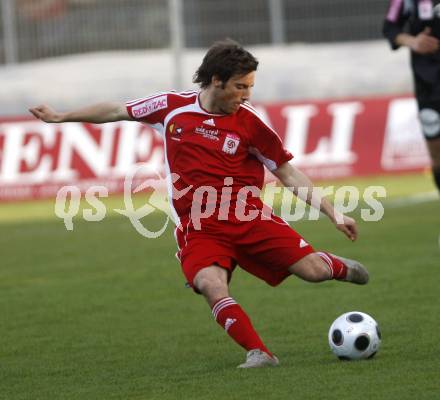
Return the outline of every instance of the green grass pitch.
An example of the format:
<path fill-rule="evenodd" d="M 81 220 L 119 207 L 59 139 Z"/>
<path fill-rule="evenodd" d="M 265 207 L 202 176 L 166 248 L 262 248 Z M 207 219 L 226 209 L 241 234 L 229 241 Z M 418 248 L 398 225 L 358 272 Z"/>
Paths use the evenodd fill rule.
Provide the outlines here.
<path fill-rule="evenodd" d="M 184 288 L 184 279 L 174 255 L 176 247 L 171 229 L 158 239 L 146 239 L 136 233 L 126 218 L 111 216 L 98 223 L 75 220 L 74 232 L 67 232 L 61 220 L 41 217 L 50 214 L 53 204 L 48 202 L 0 206 L 0 215 L 5 217 L 0 225 L 0 400 L 104 399 L 145 400 L 154 399 L 327 399 L 438 399 L 440 391 L 439 331 L 440 323 L 439 279 L 440 275 L 440 204 L 439 200 L 397 207 L 386 206 L 383 220 L 375 223 L 359 222 L 360 234 L 358 242 L 350 243 L 325 220 L 299 222 L 294 225 L 315 247 L 362 260 L 370 269 L 371 281 L 365 288 L 335 281 L 311 285 L 293 277 L 275 289 L 238 269 L 234 274 L 230 293 L 248 312 L 262 338 L 281 361 L 279 369 L 237 370 L 236 365 L 244 361 L 245 352 L 232 341 L 213 320 L 209 309 L 201 297 Z M 342 363 L 331 354 L 327 342 L 327 329 L 338 315 L 351 309 L 370 313 L 380 324 L 383 337 L 382 347 L 374 360 Z M 35 219 L 23 219 L 29 209 L 34 209 Z"/>

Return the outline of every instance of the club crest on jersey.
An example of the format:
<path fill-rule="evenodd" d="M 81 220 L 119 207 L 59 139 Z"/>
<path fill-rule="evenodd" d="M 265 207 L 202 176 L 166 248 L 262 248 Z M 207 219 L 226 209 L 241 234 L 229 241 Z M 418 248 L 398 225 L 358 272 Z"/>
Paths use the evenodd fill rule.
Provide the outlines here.
<path fill-rule="evenodd" d="M 240 141 L 240 137 L 236 135 L 232 134 L 227 134 L 225 138 L 225 139 L 222 150 L 226 153 L 231 155 L 235 154 L 238 148 Z"/>
<path fill-rule="evenodd" d="M 172 136 L 171 135 L 171 139 L 175 140 L 180 141 L 181 136 L 183 132 L 183 129 L 180 127 L 176 126 L 176 124 L 172 123 L 169 127 L 169 131 Z"/>

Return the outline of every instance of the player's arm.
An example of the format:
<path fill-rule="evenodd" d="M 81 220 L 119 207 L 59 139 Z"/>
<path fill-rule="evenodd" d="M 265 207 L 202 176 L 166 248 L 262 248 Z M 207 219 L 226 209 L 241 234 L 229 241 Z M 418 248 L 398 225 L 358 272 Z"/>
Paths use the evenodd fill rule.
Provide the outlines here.
<path fill-rule="evenodd" d="M 395 43 L 399 46 L 404 46 L 410 48 L 414 52 L 420 54 L 431 54 L 436 52 L 440 50 L 440 45 L 439 40 L 435 37 L 431 35 L 431 28 L 427 27 L 422 31 L 418 34 L 414 36 L 407 33 L 400 33 L 394 38 Z"/>
<path fill-rule="evenodd" d="M 405 27 L 410 19 L 410 13 L 405 11 L 405 8 L 402 1 L 398 0 L 390 0 L 389 8 L 383 24 L 382 32 L 385 38 L 387 38 L 392 49 L 395 50 L 402 46 L 407 47 L 417 54 L 431 54 L 439 51 L 439 40 L 435 37 L 431 35 L 431 28 L 427 27 L 421 32 L 416 35 L 412 35 L 406 32 Z"/>
<path fill-rule="evenodd" d="M 125 104 L 114 102 L 105 102 L 88 106 L 77 110 L 66 112 L 58 112 L 51 107 L 46 105 L 42 105 L 28 109 L 35 117 L 45 122 L 51 123 L 74 122 L 104 123 L 125 120 L 132 120 L 127 111 Z"/>
<path fill-rule="evenodd" d="M 405 9 L 402 1 L 398 0 L 390 0 L 388 10 L 382 26 L 382 33 L 384 37 L 388 40 L 390 47 L 394 50 L 400 49 L 400 46 L 405 45 L 399 41 L 399 44 L 396 40 L 397 37 L 403 38 L 407 35 L 406 33 L 406 26 L 408 22 L 410 15 Z"/>
<path fill-rule="evenodd" d="M 334 223 L 338 230 L 342 231 L 350 240 L 354 241 L 357 237 L 357 227 L 354 219 L 344 215 L 336 210 L 330 201 L 324 197 L 319 197 L 319 204 L 315 204 L 313 193 L 314 186 L 310 179 L 301 171 L 288 162 L 286 162 L 271 172 L 279 179 L 284 186 L 293 192 L 296 196 L 310 205 L 319 209 Z M 298 191 L 300 187 L 304 188 L 304 187 L 308 188 L 307 194 L 305 190 Z"/>

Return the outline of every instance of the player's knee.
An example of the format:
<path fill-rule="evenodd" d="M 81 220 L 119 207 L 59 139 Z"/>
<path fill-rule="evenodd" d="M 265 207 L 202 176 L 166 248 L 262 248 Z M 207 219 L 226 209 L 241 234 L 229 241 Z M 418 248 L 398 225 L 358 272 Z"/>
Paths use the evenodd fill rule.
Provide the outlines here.
<path fill-rule="evenodd" d="M 211 268 L 206 268 L 200 271 L 197 274 L 194 279 L 194 285 L 197 289 L 199 291 L 208 298 L 212 297 L 221 296 L 225 294 L 227 295 L 228 288 L 227 283 L 227 273 L 225 270 L 221 270 L 217 267 Z"/>
<path fill-rule="evenodd" d="M 201 292 L 205 294 L 206 293 L 217 291 L 227 288 L 227 285 L 220 279 L 216 277 L 212 278 L 213 277 L 202 277 L 202 278 L 195 280 L 194 283 L 197 289 Z"/>

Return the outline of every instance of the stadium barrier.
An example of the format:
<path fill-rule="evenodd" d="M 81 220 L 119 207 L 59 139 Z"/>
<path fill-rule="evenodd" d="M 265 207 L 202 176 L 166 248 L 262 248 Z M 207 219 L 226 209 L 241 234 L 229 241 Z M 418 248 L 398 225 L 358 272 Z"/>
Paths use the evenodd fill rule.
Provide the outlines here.
<path fill-rule="evenodd" d="M 410 96 L 392 97 L 356 98 L 329 100 L 259 104 L 257 108 L 270 125 L 278 132 L 285 145 L 295 156 L 293 162 L 313 179 L 318 180 L 403 172 L 419 171 L 429 167 L 430 163 L 426 147 L 417 119 L 417 108 L 414 98 Z M 0 118 L 0 201 L 11 201 L 54 197 L 61 186 L 75 185 L 85 190 L 92 185 L 105 185 L 110 193 L 119 193 L 123 191 L 124 178 L 134 164 L 143 162 L 153 171 L 163 171 L 164 153 L 161 137 L 151 127 L 135 122 L 122 122 L 99 125 L 78 123 L 46 124 L 27 116 L 18 118 Z"/>

